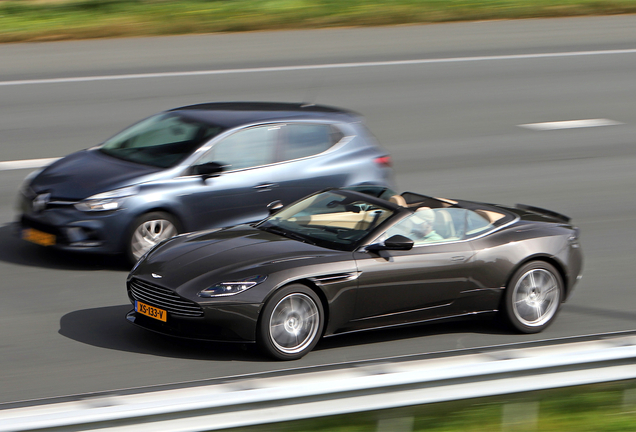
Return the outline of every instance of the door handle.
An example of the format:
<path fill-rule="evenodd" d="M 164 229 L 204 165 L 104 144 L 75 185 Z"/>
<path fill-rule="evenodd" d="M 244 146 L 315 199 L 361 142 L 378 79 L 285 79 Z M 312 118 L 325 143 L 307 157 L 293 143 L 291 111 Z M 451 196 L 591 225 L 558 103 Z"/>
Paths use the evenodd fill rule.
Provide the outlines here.
<path fill-rule="evenodd" d="M 464 261 L 467 258 L 464 256 L 453 256 L 451 259 L 451 261 L 456 262 Z"/>
<path fill-rule="evenodd" d="M 263 183 L 265 184 L 260 184 L 252 187 L 258 191 L 265 191 L 270 190 L 278 186 L 277 184 L 273 183 Z"/>

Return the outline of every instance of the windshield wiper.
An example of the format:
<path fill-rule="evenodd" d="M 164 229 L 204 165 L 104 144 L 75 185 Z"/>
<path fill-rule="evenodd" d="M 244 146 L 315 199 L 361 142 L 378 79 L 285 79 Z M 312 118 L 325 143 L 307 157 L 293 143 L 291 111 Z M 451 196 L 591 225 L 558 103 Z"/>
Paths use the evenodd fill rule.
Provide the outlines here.
<path fill-rule="evenodd" d="M 281 228 L 273 226 L 265 226 L 260 229 L 285 237 L 295 240 L 310 244 L 315 245 L 315 243 L 309 240 L 304 236 L 290 231 L 285 230 Z"/>

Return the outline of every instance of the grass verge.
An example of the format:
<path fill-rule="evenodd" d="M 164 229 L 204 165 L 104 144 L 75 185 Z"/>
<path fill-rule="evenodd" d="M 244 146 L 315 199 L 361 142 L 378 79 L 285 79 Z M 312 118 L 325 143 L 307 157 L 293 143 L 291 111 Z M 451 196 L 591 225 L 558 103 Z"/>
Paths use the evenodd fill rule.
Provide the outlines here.
<path fill-rule="evenodd" d="M 636 381 L 628 381 L 533 392 L 496 397 L 458 401 L 395 409 L 296 421 L 225 430 L 224 432 L 410 432 L 478 432 L 507 431 L 562 432 L 566 431 L 591 432 L 636 431 Z"/>
<path fill-rule="evenodd" d="M 177 34 L 358 26 L 368 26 L 476 20 L 535 18 L 636 13 L 636 0 L 0 0 L 0 42 L 32 41 L 134 36 L 171 35 Z"/>

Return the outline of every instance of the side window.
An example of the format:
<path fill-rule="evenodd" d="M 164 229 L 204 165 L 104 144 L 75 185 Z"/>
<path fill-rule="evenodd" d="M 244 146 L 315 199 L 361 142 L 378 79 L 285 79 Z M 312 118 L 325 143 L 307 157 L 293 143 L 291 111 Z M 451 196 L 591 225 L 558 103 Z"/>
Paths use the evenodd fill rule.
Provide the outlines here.
<path fill-rule="evenodd" d="M 200 125 L 193 123 L 188 123 L 175 116 L 166 116 L 159 119 L 153 118 L 151 122 L 144 122 L 142 126 L 146 126 L 145 130 L 140 133 L 130 135 L 120 146 L 126 148 L 136 148 L 158 146 L 169 144 L 174 144 L 189 141 L 195 139 L 202 129 Z M 140 128 L 135 128 L 132 132 Z"/>
<path fill-rule="evenodd" d="M 444 208 L 432 209 L 424 207 L 419 209 L 413 214 L 407 217 L 389 229 L 380 239 L 382 241 L 394 235 L 399 234 L 413 240 L 415 245 L 449 242 L 463 239 L 464 231 L 466 210 L 457 208 Z"/>
<path fill-rule="evenodd" d="M 281 161 L 291 160 L 314 155 L 322 152 L 328 149 L 343 138 L 343 133 L 331 125 L 315 124 L 288 124 L 283 129 L 283 141 L 278 160 Z"/>
<path fill-rule="evenodd" d="M 466 218 L 466 237 L 472 237 L 489 230 L 494 227 L 493 226 L 489 219 L 483 215 L 477 212 L 468 210 Z"/>
<path fill-rule="evenodd" d="M 209 162 L 216 162 L 221 164 L 228 165 L 227 170 L 243 169 L 268 164 L 274 162 L 274 153 L 279 133 L 280 127 L 276 126 L 261 126 L 238 131 L 215 145 L 202 158 L 197 161 L 197 165 Z"/>

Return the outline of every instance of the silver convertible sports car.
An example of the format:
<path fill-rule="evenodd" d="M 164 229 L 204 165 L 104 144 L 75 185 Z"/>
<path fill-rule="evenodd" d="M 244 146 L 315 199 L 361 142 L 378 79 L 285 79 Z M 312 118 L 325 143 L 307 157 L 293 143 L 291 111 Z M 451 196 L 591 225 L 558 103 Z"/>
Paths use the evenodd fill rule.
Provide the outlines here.
<path fill-rule="evenodd" d="M 549 210 L 522 205 L 514 207 L 432 197 L 411 193 L 396 195 L 382 187 L 355 187 L 318 192 L 287 206 L 259 223 L 180 235 L 162 243 L 151 250 L 135 265 L 127 280 L 128 295 L 135 308 L 127 315 L 128 321 L 147 329 L 174 336 L 222 341 L 255 342 L 269 355 L 282 360 L 298 359 L 311 351 L 320 338 L 356 331 L 402 325 L 475 314 L 498 312 L 516 330 L 525 333 L 537 333 L 549 325 L 581 276 L 582 258 L 578 230 L 567 217 Z"/>

